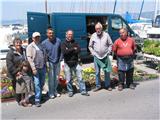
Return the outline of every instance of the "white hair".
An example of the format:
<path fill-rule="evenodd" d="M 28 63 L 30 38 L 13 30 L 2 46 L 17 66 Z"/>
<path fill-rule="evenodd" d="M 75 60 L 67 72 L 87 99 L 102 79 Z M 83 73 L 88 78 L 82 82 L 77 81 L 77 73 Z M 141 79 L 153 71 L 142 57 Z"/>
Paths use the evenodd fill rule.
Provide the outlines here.
<path fill-rule="evenodd" d="M 101 23 L 99 21 L 95 26 L 96 29 L 97 25 L 99 27 L 102 29 L 103 27 Z"/>

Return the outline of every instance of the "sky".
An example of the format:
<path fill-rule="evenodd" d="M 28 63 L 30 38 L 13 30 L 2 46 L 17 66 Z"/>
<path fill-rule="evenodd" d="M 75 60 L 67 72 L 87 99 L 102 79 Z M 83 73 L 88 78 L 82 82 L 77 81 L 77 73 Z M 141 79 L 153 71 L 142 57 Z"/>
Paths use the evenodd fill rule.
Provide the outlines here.
<path fill-rule="evenodd" d="M 97 11 L 101 13 L 102 12 L 107 12 L 112 13 L 113 11 L 114 4 L 115 0 L 47 0 L 48 5 L 47 9 L 48 13 L 57 12 L 97 12 Z M 19 20 L 19 19 L 23 20 L 27 19 L 27 11 L 41 12 L 45 12 L 45 0 L 0 0 L 0 21 L 7 20 Z M 125 11 L 134 12 L 140 12 L 141 5 L 143 0 L 117 0 L 116 13 L 121 14 L 127 12 Z M 155 0 L 144 0 L 144 5 L 142 13 L 143 12 L 150 11 L 154 11 L 155 9 Z M 160 9 L 160 4 L 159 7 Z"/>

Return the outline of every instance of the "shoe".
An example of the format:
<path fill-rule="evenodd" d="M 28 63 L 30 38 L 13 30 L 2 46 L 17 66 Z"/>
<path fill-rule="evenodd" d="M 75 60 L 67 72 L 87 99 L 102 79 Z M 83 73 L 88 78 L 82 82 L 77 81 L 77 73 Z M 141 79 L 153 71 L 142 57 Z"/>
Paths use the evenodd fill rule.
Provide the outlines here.
<path fill-rule="evenodd" d="M 122 91 L 123 90 L 123 86 L 122 85 L 118 85 L 118 91 Z"/>
<path fill-rule="evenodd" d="M 96 92 L 100 90 L 102 88 L 100 87 L 95 87 L 97 88 L 93 89 L 93 92 Z"/>
<path fill-rule="evenodd" d="M 21 101 L 17 103 L 19 104 L 17 105 L 22 106 L 22 101 Z"/>
<path fill-rule="evenodd" d="M 43 90 L 42 93 L 43 94 L 47 94 L 47 91 Z"/>
<path fill-rule="evenodd" d="M 132 84 L 130 84 L 129 88 L 133 90 L 135 89 L 135 86 Z"/>
<path fill-rule="evenodd" d="M 52 99 L 53 99 L 57 96 L 51 95 L 49 96 L 51 100 Z"/>
<path fill-rule="evenodd" d="M 56 97 L 60 97 L 62 95 L 58 93 L 55 94 Z"/>
<path fill-rule="evenodd" d="M 21 100 L 19 103 L 20 106 L 27 107 L 29 105 L 24 101 L 26 100 Z"/>
<path fill-rule="evenodd" d="M 28 103 L 30 104 L 27 104 L 27 107 L 32 107 L 32 104 Z"/>
<path fill-rule="evenodd" d="M 108 91 L 112 91 L 112 89 L 113 88 L 110 87 L 106 88 Z"/>
<path fill-rule="evenodd" d="M 68 95 L 70 97 L 74 96 L 73 95 L 73 92 L 69 92 Z"/>
<path fill-rule="evenodd" d="M 41 104 L 38 102 L 36 102 L 35 105 L 37 107 L 41 107 Z"/>
<path fill-rule="evenodd" d="M 81 92 L 81 95 L 88 96 L 89 96 L 91 95 L 87 92 Z"/>

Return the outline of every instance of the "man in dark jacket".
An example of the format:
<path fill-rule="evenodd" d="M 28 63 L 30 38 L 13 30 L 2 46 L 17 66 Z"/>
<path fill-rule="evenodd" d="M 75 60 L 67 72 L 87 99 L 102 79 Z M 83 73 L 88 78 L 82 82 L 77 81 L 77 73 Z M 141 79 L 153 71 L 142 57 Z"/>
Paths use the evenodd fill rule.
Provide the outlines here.
<path fill-rule="evenodd" d="M 78 44 L 77 44 L 73 38 L 73 32 L 72 30 L 68 30 L 66 33 L 66 40 L 62 43 L 61 48 L 63 54 L 64 60 L 64 64 L 65 62 L 64 67 L 65 75 L 67 82 L 67 88 L 69 97 L 72 97 L 73 96 L 72 79 L 72 73 L 75 72 L 76 72 L 77 77 L 78 81 L 81 94 L 82 95 L 88 96 L 90 95 L 86 92 L 86 88 L 85 83 L 82 78 L 82 68 L 79 63 L 80 61 L 79 56 L 80 52 L 80 48 Z"/>

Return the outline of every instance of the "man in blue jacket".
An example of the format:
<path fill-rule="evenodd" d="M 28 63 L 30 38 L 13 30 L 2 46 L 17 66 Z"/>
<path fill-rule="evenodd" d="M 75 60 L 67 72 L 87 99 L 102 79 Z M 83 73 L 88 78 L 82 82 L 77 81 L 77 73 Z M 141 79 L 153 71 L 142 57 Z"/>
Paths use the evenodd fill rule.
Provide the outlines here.
<path fill-rule="evenodd" d="M 56 97 L 60 97 L 60 94 L 58 94 L 57 89 L 58 83 L 57 76 L 59 73 L 60 66 L 59 62 L 61 58 L 59 57 L 63 56 L 61 54 L 61 41 L 60 39 L 55 37 L 54 32 L 52 28 L 48 28 L 47 31 L 47 36 L 48 38 L 42 42 L 42 44 L 43 48 L 44 48 L 48 63 L 49 63 L 49 79 L 48 83 L 49 91 L 48 93 L 50 98 L 52 99 Z"/>

